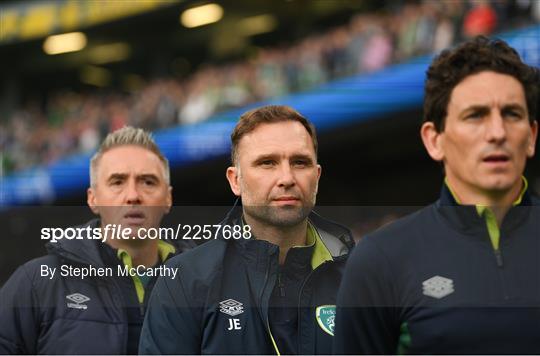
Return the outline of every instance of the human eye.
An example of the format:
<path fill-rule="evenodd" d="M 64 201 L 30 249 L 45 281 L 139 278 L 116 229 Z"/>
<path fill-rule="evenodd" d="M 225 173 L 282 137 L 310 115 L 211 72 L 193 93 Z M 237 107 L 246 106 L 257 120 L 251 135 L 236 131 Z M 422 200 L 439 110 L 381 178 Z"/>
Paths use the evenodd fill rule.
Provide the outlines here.
<path fill-rule="evenodd" d="M 291 163 L 296 167 L 306 167 L 310 165 L 310 161 L 306 159 L 296 159 Z"/>
<path fill-rule="evenodd" d="M 521 111 L 520 110 L 512 109 L 508 109 L 503 111 L 503 117 L 507 117 L 513 120 L 519 120 L 523 118 L 523 115 Z"/>
<path fill-rule="evenodd" d="M 109 181 L 109 185 L 114 187 L 121 186 L 123 184 L 123 180 L 119 178 L 114 178 Z"/>
<path fill-rule="evenodd" d="M 153 187 L 158 185 L 158 180 L 152 177 L 146 177 L 141 180 L 143 185 L 149 187 Z"/>
<path fill-rule="evenodd" d="M 469 113 L 465 116 L 465 119 L 472 120 L 474 120 L 479 119 L 483 117 L 483 112 L 479 111 L 473 111 Z"/>
<path fill-rule="evenodd" d="M 276 165 L 276 161 L 271 159 L 263 159 L 258 162 L 259 167 L 268 168 L 272 167 Z"/>

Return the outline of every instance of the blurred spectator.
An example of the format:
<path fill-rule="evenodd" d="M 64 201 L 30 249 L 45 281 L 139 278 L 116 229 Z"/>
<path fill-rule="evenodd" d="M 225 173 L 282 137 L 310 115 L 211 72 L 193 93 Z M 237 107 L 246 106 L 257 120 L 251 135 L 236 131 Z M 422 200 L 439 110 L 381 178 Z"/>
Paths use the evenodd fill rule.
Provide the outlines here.
<path fill-rule="evenodd" d="M 391 62 L 392 48 L 392 42 L 390 36 L 385 31 L 383 27 L 376 23 L 372 23 L 366 30 L 366 42 L 361 64 L 361 71 L 368 72 L 376 71 L 385 67 Z"/>
<path fill-rule="evenodd" d="M 472 3 L 472 7 L 464 17 L 463 32 L 464 36 L 470 38 L 480 35 L 489 35 L 493 33 L 497 25 L 497 15 L 495 10 L 487 0 L 474 0 Z"/>

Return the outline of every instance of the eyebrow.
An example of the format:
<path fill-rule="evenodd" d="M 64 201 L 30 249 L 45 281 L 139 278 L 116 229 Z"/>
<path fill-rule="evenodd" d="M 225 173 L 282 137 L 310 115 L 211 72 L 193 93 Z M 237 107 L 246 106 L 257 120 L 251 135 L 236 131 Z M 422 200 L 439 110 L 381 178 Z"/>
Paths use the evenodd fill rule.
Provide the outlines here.
<path fill-rule="evenodd" d="M 515 103 L 510 103 L 512 104 L 505 105 L 503 106 L 502 111 L 509 110 L 514 110 L 518 111 L 522 114 L 528 113 L 527 112 L 527 110 L 522 105 Z"/>
<path fill-rule="evenodd" d="M 309 155 L 303 154 L 296 154 L 290 157 L 292 158 L 289 159 L 293 160 L 300 159 L 308 161 L 309 163 L 313 163 L 314 162 L 313 158 Z"/>
<path fill-rule="evenodd" d="M 113 173 L 108 177 L 107 181 L 109 182 L 116 179 L 123 180 L 127 179 L 129 175 L 130 174 L 122 173 Z M 139 180 L 150 179 L 154 180 L 159 181 L 159 177 L 157 175 L 150 173 L 146 173 L 148 174 L 141 174 L 136 176 L 136 179 Z"/>
<path fill-rule="evenodd" d="M 273 159 L 277 159 L 278 155 L 276 154 L 263 154 L 258 156 L 253 159 L 252 164 L 256 164 L 259 162 L 266 160 Z"/>
<path fill-rule="evenodd" d="M 485 113 L 489 112 L 492 108 L 488 105 L 472 105 L 468 107 L 467 107 L 460 112 L 460 117 L 462 117 L 467 113 L 471 112 L 475 112 L 477 111 L 484 114 Z M 520 104 L 516 103 L 511 103 L 502 106 L 501 111 L 516 110 L 524 114 L 527 112 L 525 108 Z"/>
<path fill-rule="evenodd" d="M 113 180 L 119 179 L 120 180 L 125 180 L 128 176 L 128 174 L 122 173 L 113 173 L 108 177 L 107 182 L 109 182 Z"/>
<path fill-rule="evenodd" d="M 267 160 L 274 160 L 278 159 L 280 155 L 276 154 L 262 154 L 262 155 L 255 157 L 252 164 L 256 164 L 262 161 Z M 314 162 L 313 158 L 309 155 L 307 154 L 303 154 L 299 153 L 301 154 L 296 154 L 292 155 L 289 159 L 291 160 L 302 159 L 308 161 L 312 164 Z"/>
<path fill-rule="evenodd" d="M 140 180 L 147 179 L 151 179 L 157 181 L 159 181 L 160 180 L 158 176 L 154 174 L 150 173 L 146 174 L 137 175 L 136 179 Z"/>

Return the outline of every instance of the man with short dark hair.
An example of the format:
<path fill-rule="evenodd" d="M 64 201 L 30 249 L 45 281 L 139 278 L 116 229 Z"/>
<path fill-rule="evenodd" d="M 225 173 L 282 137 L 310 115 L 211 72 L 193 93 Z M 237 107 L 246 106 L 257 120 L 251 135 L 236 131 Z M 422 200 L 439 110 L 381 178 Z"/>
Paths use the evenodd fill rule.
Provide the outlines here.
<path fill-rule="evenodd" d="M 515 50 L 502 41 L 480 37 L 440 54 L 428 68 L 424 104 L 424 122 L 421 128 L 421 137 L 431 159 L 442 162 L 446 176 L 440 198 L 436 203 L 377 231 L 364 238 L 351 256 L 339 293 L 334 352 L 341 354 L 386 354 L 401 353 L 426 354 L 539 354 L 540 350 L 538 339 L 540 331 L 540 253 L 538 200 L 530 195 L 526 179 L 522 175 L 528 158 L 534 156 L 538 127 L 537 114 L 539 71 L 523 63 Z"/>
<path fill-rule="evenodd" d="M 125 127 L 108 135 L 90 162 L 90 187 L 87 192 L 87 202 L 92 211 L 101 217 L 77 228 L 84 229 L 83 239 L 62 239 L 47 244 L 48 255 L 31 261 L 18 268 L 0 291 L 0 354 L 136 354 L 147 301 L 163 262 L 187 246 L 171 244 L 154 239 L 140 238 L 146 229 L 159 227 L 162 218 L 170 209 L 172 202 L 168 162 L 147 132 L 131 127 Z M 127 239 L 113 239 L 109 230 L 114 227 L 125 232 Z M 103 240 L 93 239 L 92 234 L 102 236 Z M 44 267 L 50 272 L 45 277 L 42 273 Z"/>
<path fill-rule="evenodd" d="M 302 115 L 287 106 L 265 106 L 246 113 L 241 117 L 232 134 L 232 166 L 227 169 L 226 175 L 233 193 L 241 199 L 243 205 L 234 207 L 222 223 L 222 236 L 170 261 L 168 265 L 179 269 L 179 280 L 160 279 L 152 295 L 141 338 L 140 354 L 301 354 L 330 353 L 333 336 L 336 294 L 347 254 L 354 244 L 348 229 L 324 219 L 312 212 L 315 203 L 321 169 L 317 162 L 317 142 L 314 128 Z M 227 228 L 242 232 L 239 239 L 227 238 L 225 232 Z"/>

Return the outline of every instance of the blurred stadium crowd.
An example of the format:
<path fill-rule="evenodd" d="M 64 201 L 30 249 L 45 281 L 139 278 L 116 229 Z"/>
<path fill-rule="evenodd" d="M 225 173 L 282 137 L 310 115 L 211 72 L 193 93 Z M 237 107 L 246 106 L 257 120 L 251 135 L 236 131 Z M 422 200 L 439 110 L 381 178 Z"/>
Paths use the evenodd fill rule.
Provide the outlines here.
<path fill-rule="evenodd" d="M 328 81 L 356 74 L 371 72 L 418 55 L 437 52 L 463 39 L 480 34 L 489 35 L 498 31 L 519 27 L 540 21 L 540 1 L 462 1 L 426 1 L 419 3 L 402 3 L 373 14 L 355 14 L 348 23 L 323 33 L 313 34 L 296 43 L 285 46 L 261 49 L 250 59 L 218 66 L 203 63 L 186 78 L 163 78 L 152 80 L 138 91 L 129 93 L 98 89 L 92 92 L 78 93 L 68 90 L 49 95 L 46 101 L 34 99 L 21 105 L 19 109 L 0 119 L 0 143 L 3 175 L 36 165 L 50 163 L 70 153 L 93 151 L 107 133 L 128 124 L 152 130 L 173 126 L 200 122 L 221 111 L 290 93 L 308 90 Z"/>

